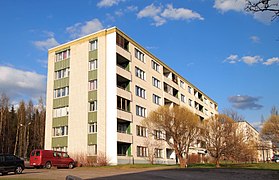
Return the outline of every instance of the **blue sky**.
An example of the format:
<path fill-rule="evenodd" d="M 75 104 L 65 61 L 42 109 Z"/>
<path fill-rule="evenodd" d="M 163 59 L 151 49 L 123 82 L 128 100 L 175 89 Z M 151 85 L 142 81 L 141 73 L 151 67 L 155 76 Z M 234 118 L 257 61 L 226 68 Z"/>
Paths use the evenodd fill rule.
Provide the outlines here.
<path fill-rule="evenodd" d="M 0 93 L 4 92 L 9 95 L 14 103 L 22 99 L 37 99 L 41 96 L 45 97 L 47 69 L 47 49 L 101 29 L 116 26 L 195 85 L 219 104 L 219 109 L 232 108 L 245 117 L 251 124 L 256 125 L 260 122 L 261 116 L 268 117 L 272 106 L 279 106 L 279 19 L 271 21 L 272 13 L 248 13 L 244 11 L 245 0 L 178 0 L 174 1 L 168 0 L 148 0 L 143 1 L 135 0 L 52 0 L 45 1 L 40 0 L 0 0 L 0 20 L 1 24 L 0 33 L 1 44 L 0 49 Z"/>

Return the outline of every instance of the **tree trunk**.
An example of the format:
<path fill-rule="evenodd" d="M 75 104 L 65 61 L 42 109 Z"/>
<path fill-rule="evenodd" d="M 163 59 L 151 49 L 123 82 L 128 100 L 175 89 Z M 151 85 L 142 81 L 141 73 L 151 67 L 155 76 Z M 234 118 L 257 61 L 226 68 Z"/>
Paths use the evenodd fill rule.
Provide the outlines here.
<path fill-rule="evenodd" d="M 220 161 L 218 157 L 216 160 L 216 168 L 220 168 Z"/>
<path fill-rule="evenodd" d="M 180 168 L 186 168 L 187 166 L 187 159 L 186 158 L 182 158 L 184 157 L 182 156 L 177 157 L 179 158 Z"/>

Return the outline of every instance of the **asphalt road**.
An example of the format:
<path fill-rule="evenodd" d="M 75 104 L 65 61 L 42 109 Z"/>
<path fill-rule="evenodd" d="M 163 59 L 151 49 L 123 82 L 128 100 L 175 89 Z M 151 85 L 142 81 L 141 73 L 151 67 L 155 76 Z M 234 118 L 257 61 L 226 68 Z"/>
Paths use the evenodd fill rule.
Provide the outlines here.
<path fill-rule="evenodd" d="M 25 169 L 23 174 L 17 175 L 11 173 L 5 176 L 0 176 L 0 179 L 60 179 L 58 180 L 64 179 L 68 176 L 68 180 L 93 179 L 101 180 L 103 179 L 114 180 L 119 179 L 126 180 L 146 180 L 150 179 L 155 180 L 164 180 L 171 179 L 175 180 L 179 179 L 194 180 L 245 180 L 249 179 L 254 180 L 279 180 L 279 171 L 261 170 L 235 169 L 181 169 L 158 169 L 133 168 L 125 169 L 109 167 L 110 168 L 86 168 L 64 169 L 59 169 L 53 168 L 49 170 L 45 169 Z"/>

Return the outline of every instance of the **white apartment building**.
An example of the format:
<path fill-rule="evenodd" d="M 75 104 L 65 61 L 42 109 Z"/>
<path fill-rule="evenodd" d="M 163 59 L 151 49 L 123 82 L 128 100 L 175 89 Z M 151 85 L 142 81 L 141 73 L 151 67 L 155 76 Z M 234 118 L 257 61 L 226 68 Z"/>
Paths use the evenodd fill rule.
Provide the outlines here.
<path fill-rule="evenodd" d="M 47 87 L 45 145 L 45 149 L 53 149 L 67 151 L 71 154 L 85 154 L 89 156 L 96 156 L 100 153 L 104 153 L 110 160 L 110 164 L 133 163 L 146 163 L 148 154 L 146 143 L 148 129 L 142 126 L 141 122 L 150 112 L 162 105 L 179 105 L 186 106 L 198 115 L 202 120 L 218 113 L 218 106 L 216 102 L 140 45 L 117 28 L 113 27 L 77 39 L 50 49 L 48 53 L 48 74 Z M 161 142 L 160 147 L 156 147 L 155 162 L 170 164 L 175 163 L 175 153 L 165 142 Z M 163 141 L 158 137 L 153 137 L 157 141 Z M 200 147 L 200 142 L 195 147 Z"/>
<path fill-rule="evenodd" d="M 272 142 L 270 141 L 266 141 L 262 140 L 259 133 L 251 124 L 246 121 L 239 121 L 238 124 L 238 129 L 241 130 L 244 136 L 244 141 L 248 143 L 250 141 L 255 142 L 256 147 L 255 147 L 257 150 L 257 161 L 270 161 L 273 155 Z"/>

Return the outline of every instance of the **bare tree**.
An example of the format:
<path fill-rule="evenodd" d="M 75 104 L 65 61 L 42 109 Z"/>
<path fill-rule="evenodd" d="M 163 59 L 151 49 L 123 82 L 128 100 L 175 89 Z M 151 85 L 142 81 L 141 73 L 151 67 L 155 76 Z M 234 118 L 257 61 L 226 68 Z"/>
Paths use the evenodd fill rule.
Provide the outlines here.
<path fill-rule="evenodd" d="M 244 119 L 244 116 L 241 115 L 236 111 L 232 109 L 224 109 L 222 113 L 228 116 L 229 117 L 233 120 L 237 122 L 242 121 L 244 121 L 245 117 Z"/>
<path fill-rule="evenodd" d="M 279 15 L 279 3 L 274 0 L 257 0 L 256 2 L 251 0 L 246 0 L 246 5 L 245 10 L 249 12 L 262 12 L 266 11 L 273 12 L 274 14 L 272 18 L 272 20 L 276 19 Z"/>
<path fill-rule="evenodd" d="M 215 163 L 217 168 L 220 167 L 220 160 L 223 155 L 227 155 L 231 150 L 231 148 L 233 148 L 231 141 L 235 131 L 233 129 L 234 125 L 234 121 L 229 117 L 227 115 L 221 114 L 211 118 L 204 121 L 204 138 L 206 141 L 206 147 L 210 156 L 211 156 L 215 159 Z"/>
<path fill-rule="evenodd" d="M 279 143 L 279 115 L 271 115 L 269 119 L 268 120 L 264 122 L 261 132 L 261 137 L 266 140 L 270 140 L 275 144 Z"/>
<path fill-rule="evenodd" d="M 155 131 L 150 130 L 148 134 L 146 140 L 145 138 L 144 144 L 147 148 L 147 157 L 150 164 L 154 164 L 155 158 L 161 156 L 158 154 L 158 150 L 162 148 L 162 140 L 164 140 L 162 131 L 153 130 Z"/>
<path fill-rule="evenodd" d="M 0 103 L 0 143 L 0 152 L 7 152 L 8 148 L 8 142 L 9 122 L 8 124 L 9 116 L 9 109 L 10 105 L 9 102 L 9 98 L 6 94 L 2 94 L 1 96 Z"/>
<path fill-rule="evenodd" d="M 271 115 L 279 115 L 279 112 L 276 106 L 273 106 L 271 110 Z"/>
<path fill-rule="evenodd" d="M 165 140 L 171 148 L 173 148 L 177 157 L 178 157 L 181 168 L 187 167 L 187 162 L 190 144 L 195 141 L 200 131 L 199 124 L 199 119 L 195 114 L 185 107 L 179 106 L 170 107 L 168 106 L 160 106 L 157 110 L 150 112 L 147 118 L 142 122 L 150 130 L 160 130 L 166 133 L 166 137 Z"/>

